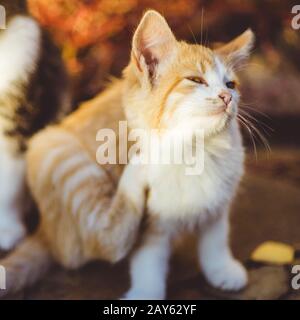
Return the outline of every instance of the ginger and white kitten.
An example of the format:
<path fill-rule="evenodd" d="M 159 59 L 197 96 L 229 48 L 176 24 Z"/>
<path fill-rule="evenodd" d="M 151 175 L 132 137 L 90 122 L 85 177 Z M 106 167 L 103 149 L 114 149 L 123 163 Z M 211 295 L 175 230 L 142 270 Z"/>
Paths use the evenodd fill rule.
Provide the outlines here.
<path fill-rule="evenodd" d="M 48 36 L 34 19 L 29 16 L 26 6 L 26 0 L 5 0 L 0 3 L 6 10 L 6 29 L 0 31 L 0 178 L 1 182 L 0 205 L 0 249 L 10 250 L 25 234 L 25 228 L 22 221 L 25 205 L 23 199 L 29 197 L 25 190 L 25 162 L 24 153 L 26 149 L 28 139 L 35 133 L 51 121 L 56 120 L 69 109 L 67 86 L 67 77 L 58 51 L 54 46 Z"/>
<path fill-rule="evenodd" d="M 173 238 L 178 236 L 181 227 L 192 226 L 199 235 L 199 263 L 206 278 L 213 286 L 228 290 L 239 290 L 247 284 L 247 275 L 243 266 L 233 257 L 228 244 L 229 222 L 228 218 L 230 206 L 243 172 L 244 151 L 237 119 L 239 95 L 234 67 L 248 56 L 254 37 L 250 29 L 215 52 L 204 46 L 177 41 L 165 20 L 159 13 L 150 10 L 144 16 L 134 35 L 130 65 L 124 70 L 123 78 L 113 83 L 110 88 L 69 116 L 59 125 L 50 127 L 37 134 L 31 141 L 27 156 L 28 182 L 41 214 L 41 222 L 36 235 L 28 239 L 1 263 L 6 268 L 8 276 L 7 292 L 13 292 L 31 284 L 44 274 L 54 259 L 67 268 L 77 268 L 93 259 L 104 259 L 113 263 L 123 258 L 133 249 L 130 268 L 131 288 L 125 295 L 125 299 L 164 299 L 166 294 L 166 279 Z M 193 130 L 204 129 L 204 172 L 200 175 L 185 175 L 185 165 L 174 165 L 128 164 L 125 168 L 120 165 L 100 165 L 94 160 L 98 145 L 95 139 L 98 129 L 111 128 L 117 132 L 119 120 L 128 119 L 130 128 L 157 129 L 164 139 L 164 129 Z M 146 220 L 146 225 L 140 229 L 142 219 Z"/>
<path fill-rule="evenodd" d="M 150 217 L 148 230 L 144 234 L 142 244 L 133 255 L 131 261 L 131 287 L 125 296 L 126 299 L 165 299 L 168 262 L 171 251 L 172 239 L 178 235 L 178 226 L 188 226 L 193 223 L 199 234 L 199 263 L 206 278 L 213 286 L 227 290 L 239 290 L 247 284 L 247 274 L 245 269 L 232 255 L 228 244 L 229 222 L 229 209 L 243 172 L 244 153 L 240 131 L 237 119 L 239 96 L 237 88 L 237 77 L 234 71 L 235 66 L 247 57 L 253 43 L 254 36 L 250 29 L 231 42 L 214 52 L 200 45 L 193 45 L 177 41 L 163 18 L 155 12 L 149 12 L 143 19 L 136 32 L 133 40 L 132 63 L 125 71 L 125 79 L 131 79 L 127 83 L 124 99 L 125 111 L 131 127 L 167 129 L 182 131 L 204 129 L 204 170 L 201 175 L 186 176 L 185 165 L 149 165 L 144 168 L 145 182 L 149 190 L 147 202 L 147 211 Z"/>

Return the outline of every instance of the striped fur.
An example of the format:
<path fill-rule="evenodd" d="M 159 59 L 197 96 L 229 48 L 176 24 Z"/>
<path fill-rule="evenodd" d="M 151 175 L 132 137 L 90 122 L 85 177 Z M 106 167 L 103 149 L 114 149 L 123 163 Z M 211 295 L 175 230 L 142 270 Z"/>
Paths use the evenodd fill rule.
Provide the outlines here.
<path fill-rule="evenodd" d="M 131 261 L 131 288 L 124 297 L 129 299 L 144 298 L 161 299 L 165 297 L 167 272 L 172 240 L 183 225 L 197 227 L 201 232 L 199 243 L 199 261 L 206 277 L 211 284 L 222 289 L 238 290 L 247 283 L 247 275 L 241 264 L 233 258 L 228 243 L 229 222 L 228 212 L 243 172 L 244 153 L 236 116 L 239 94 L 237 90 L 231 90 L 232 102 L 225 108 L 220 92 L 230 93 L 224 82 L 236 78 L 231 60 L 229 66 L 222 55 L 205 47 L 177 41 L 163 17 L 153 11 L 149 11 L 145 15 L 134 36 L 131 62 L 124 72 L 123 79 L 116 81 L 106 90 L 93 100 L 84 104 L 77 111 L 66 118 L 60 125 L 49 127 L 38 134 L 31 140 L 27 156 L 27 179 L 42 216 L 37 237 L 31 242 L 26 242 L 3 262 L 10 272 L 17 265 L 30 266 L 31 250 L 34 243 L 42 250 L 44 258 L 40 261 L 42 276 L 49 256 L 68 268 L 77 268 L 94 258 L 114 262 L 119 261 L 135 248 Z M 100 128 L 109 128 L 118 133 L 118 122 L 127 118 L 131 128 L 156 129 L 191 129 L 203 128 L 205 132 L 205 171 L 199 176 L 185 176 L 184 165 L 105 165 L 96 164 L 95 157 L 97 148 L 96 133 Z M 248 31 L 229 46 L 232 52 L 242 51 L 245 56 L 254 35 Z M 15 291 L 33 282 L 26 271 L 9 280 L 9 291 Z M 191 82 L 188 77 L 202 75 L 209 85 L 202 86 Z M 144 217 L 146 224 L 139 228 Z"/>
<path fill-rule="evenodd" d="M 120 202 L 120 209 L 125 207 L 122 193 L 113 199 L 112 195 L 116 192 L 116 185 L 105 168 L 99 167 L 82 146 L 79 140 L 71 133 L 63 129 L 54 127 L 46 130 L 33 139 L 27 157 L 29 163 L 28 180 L 35 199 L 39 199 L 38 206 L 43 217 L 41 226 L 46 234 L 46 238 L 51 247 L 52 253 L 58 261 L 68 268 L 76 268 L 85 263 L 90 259 L 100 258 L 114 262 L 124 257 L 131 245 L 136 235 L 131 232 L 139 222 L 140 215 L 130 217 L 115 210 L 115 201 Z M 124 234 L 120 233 L 121 224 L 126 224 L 126 230 Z M 106 229 L 111 233 L 109 239 L 107 238 Z M 117 224 L 115 219 L 120 220 Z"/>
<path fill-rule="evenodd" d="M 47 33 L 28 13 L 25 0 L 5 0 L 0 2 L 5 8 L 7 14 L 6 29 L 0 31 L 0 182 L 5 181 L 5 187 L 1 187 L 0 202 L 0 249 L 11 250 L 26 235 L 26 229 L 23 223 L 24 214 L 28 206 L 24 198 L 28 198 L 25 182 L 25 153 L 28 141 L 34 134 L 47 125 L 61 119 L 71 108 L 68 86 L 68 77 L 58 50 Z"/>

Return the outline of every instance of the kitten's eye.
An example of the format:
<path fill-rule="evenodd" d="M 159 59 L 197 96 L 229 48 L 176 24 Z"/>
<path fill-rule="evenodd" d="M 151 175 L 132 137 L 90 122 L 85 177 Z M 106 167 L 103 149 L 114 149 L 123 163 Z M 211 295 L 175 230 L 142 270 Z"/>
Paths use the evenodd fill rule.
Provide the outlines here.
<path fill-rule="evenodd" d="M 226 84 L 227 88 L 231 89 L 235 89 L 236 85 L 237 84 L 233 81 L 230 81 L 226 82 Z"/>
<path fill-rule="evenodd" d="M 201 84 L 208 86 L 207 82 L 201 77 L 187 77 L 186 79 L 190 80 L 191 81 L 196 83 Z"/>

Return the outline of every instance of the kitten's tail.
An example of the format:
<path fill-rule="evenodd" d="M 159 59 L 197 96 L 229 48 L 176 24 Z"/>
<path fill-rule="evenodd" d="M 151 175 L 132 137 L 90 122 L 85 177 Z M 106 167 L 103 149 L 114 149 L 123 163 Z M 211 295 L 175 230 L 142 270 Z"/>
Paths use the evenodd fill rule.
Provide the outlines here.
<path fill-rule="evenodd" d="M 5 284 L 6 288 L 4 290 L 0 290 L 0 297 L 17 292 L 26 287 L 32 285 L 42 277 L 47 272 L 53 261 L 50 253 L 42 237 L 37 232 L 36 234 L 28 238 L 22 243 L 10 254 L 7 257 L 0 261 L 0 265 L 4 267 L 6 278 Z"/>

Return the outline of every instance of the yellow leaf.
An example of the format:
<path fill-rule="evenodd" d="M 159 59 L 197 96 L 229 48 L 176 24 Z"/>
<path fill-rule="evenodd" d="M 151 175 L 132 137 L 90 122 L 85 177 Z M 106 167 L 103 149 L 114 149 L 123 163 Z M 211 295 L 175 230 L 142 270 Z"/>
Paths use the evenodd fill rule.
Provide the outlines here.
<path fill-rule="evenodd" d="M 295 251 L 293 247 L 289 245 L 283 243 L 270 241 L 267 241 L 262 244 L 255 249 L 252 254 L 251 257 L 252 260 L 257 262 L 261 262 L 277 264 L 287 264 L 292 263 L 294 259 L 294 255 Z"/>

